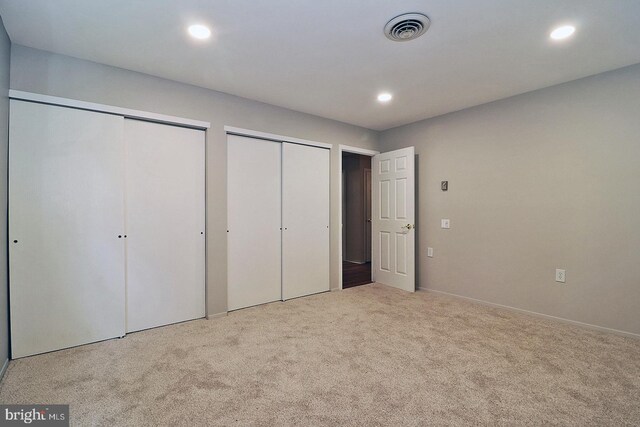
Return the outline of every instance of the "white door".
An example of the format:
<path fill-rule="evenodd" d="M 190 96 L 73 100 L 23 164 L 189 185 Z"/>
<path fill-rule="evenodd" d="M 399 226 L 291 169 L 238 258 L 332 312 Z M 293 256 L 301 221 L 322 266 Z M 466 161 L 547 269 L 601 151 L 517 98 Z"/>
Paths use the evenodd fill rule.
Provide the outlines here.
<path fill-rule="evenodd" d="M 204 131 L 141 121 L 125 119 L 126 160 L 126 220 L 127 270 L 127 332 L 134 331 L 204 317 L 205 313 L 205 138 Z"/>
<path fill-rule="evenodd" d="M 328 149 L 288 143 L 283 143 L 283 183 L 282 187 L 283 225 L 282 268 L 283 272 L 282 290 L 283 300 L 330 290 L 329 265 L 329 229 L 330 153 Z"/>
<path fill-rule="evenodd" d="M 118 116 L 12 100 L 10 119 L 9 188 L 9 230 L 11 339 L 12 357 L 17 358 L 125 335 L 124 206 L 124 173 L 123 118 Z"/>
<path fill-rule="evenodd" d="M 227 226 L 228 268 L 227 272 L 228 292 L 228 309 L 233 310 L 265 303 L 281 300 L 281 214 L 282 210 L 281 201 L 281 143 L 233 135 L 228 135 L 227 154 Z"/>
<path fill-rule="evenodd" d="M 379 154 L 373 157 L 373 216 L 372 220 L 373 238 L 373 258 L 372 262 L 373 276 L 376 282 L 413 292 L 415 291 L 415 217 L 414 146 L 402 149 Z"/>

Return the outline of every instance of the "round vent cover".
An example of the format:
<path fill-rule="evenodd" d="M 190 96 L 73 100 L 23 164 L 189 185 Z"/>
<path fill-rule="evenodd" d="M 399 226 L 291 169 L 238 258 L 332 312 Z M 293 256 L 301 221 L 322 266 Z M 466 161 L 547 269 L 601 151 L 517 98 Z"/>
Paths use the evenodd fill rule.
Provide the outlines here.
<path fill-rule="evenodd" d="M 398 16 L 392 19 L 385 25 L 384 32 L 386 37 L 394 41 L 407 41 L 415 39 L 425 33 L 428 29 L 430 25 L 430 20 L 426 15 L 419 13 L 406 13 Z"/>

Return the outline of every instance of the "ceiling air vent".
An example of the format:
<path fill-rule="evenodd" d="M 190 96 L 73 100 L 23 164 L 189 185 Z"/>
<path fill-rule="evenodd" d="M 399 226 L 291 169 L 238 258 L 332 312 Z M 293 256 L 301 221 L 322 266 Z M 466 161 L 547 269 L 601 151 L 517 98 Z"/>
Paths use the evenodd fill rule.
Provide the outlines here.
<path fill-rule="evenodd" d="M 409 41 L 417 38 L 426 32 L 430 25 L 430 20 L 426 15 L 418 13 L 407 13 L 398 16 L 392 19 L 385 25 L 384 32 L 386 37 L 394 41 Z"/>

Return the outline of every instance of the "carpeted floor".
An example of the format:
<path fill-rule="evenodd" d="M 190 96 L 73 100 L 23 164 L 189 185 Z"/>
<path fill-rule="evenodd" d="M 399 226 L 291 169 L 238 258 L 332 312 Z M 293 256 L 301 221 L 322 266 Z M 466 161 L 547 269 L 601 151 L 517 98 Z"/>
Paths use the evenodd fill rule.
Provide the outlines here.
<path fill-rule="evenodd" d="M 200 320 L 133 334 L 124 338 L 13 361 L 0 387 L 0 403 L 71 403 L 71 425 L 346 425 L 350 426 L 411 425 L 640 425 L 640 340 L 606 334 L 423 292 L 411 294 L 378 285 L 365 286 L 242 310 L 216 320 Z"/>

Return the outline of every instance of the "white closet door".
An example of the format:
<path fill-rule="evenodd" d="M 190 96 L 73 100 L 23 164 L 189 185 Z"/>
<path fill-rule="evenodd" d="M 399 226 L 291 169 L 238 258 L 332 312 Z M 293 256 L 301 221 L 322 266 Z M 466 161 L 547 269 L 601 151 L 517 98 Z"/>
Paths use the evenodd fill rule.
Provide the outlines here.
<path fill-rule="evenodd" d="M 330 153 L 328 149 L 288 143 L 283 143 L 283 184 L 282 188 L 283 206 L 283 244 L 282 248 L 283 300 L 326 291 L 330 289 L 329 230 Z"/>
<path fill-rule="evenodd" d="M 227 185 L 228 263 L 227 279 L 228 283 L 228 309 L 233 310 L 274 301 L 281 299 L 281 149 L 282 143 L 232 135 L 228 135 Z"/>
<path fill-rule="evenodd" d="M 127 328 L 128 332 L 204 317 L 205 311 L 205 138 L 204 131 L 141 121 L 125 119 L 126 159 L 126 233 L 127 255 Z"/>
<path fill-rule="evenodd" d="M 12 100 L 10 119 L 9 189 L 10 291 L 12 358 L 17 358 L 125 335 L 125 302 L 124 239 L 118 237 L 124 234 L 124 182 L 123 117 L 20 101 Z"/>

